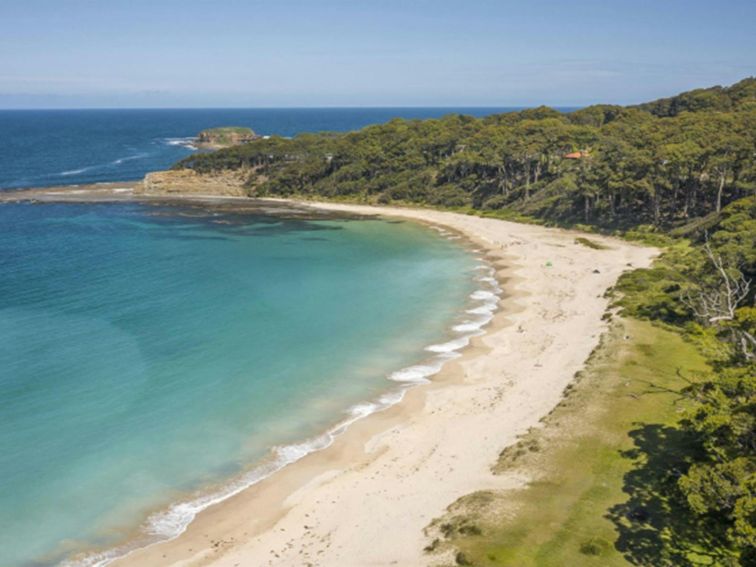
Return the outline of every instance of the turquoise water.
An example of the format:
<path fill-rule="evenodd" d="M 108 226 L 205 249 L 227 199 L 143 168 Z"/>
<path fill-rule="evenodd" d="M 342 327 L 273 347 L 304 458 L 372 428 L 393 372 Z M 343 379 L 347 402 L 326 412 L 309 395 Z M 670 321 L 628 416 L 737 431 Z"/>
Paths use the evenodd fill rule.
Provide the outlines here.
<path fill-rule="evenodd" d="M 327 445 L 343 424 L 395 401 L 402 385 L 422 380 L 458 349 L 490 315 L 491 291 L 481 291 L 481 265 L 460 243 L 414 223 L 336 218 L 314 218 L 191 208 L 171 209 L 145 205 L 5 204 L 0 211 L 0 566 L 54 564 L 74 551 L 118 545 L 141 524 L 145 540 L 176 536 L 200 508 L 314 450 Z"/>

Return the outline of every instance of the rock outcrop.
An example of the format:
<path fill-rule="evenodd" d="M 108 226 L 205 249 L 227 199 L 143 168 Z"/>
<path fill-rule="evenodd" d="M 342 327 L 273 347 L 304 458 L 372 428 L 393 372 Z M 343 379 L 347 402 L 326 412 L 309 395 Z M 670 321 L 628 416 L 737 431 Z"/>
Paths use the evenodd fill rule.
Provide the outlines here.
<path fill-rule="evenodd" d="M 146 175 L 142 183 L 136 185 L 134 189 L 135 194 L 154 195 L 182 194 L 193 195 L 247 196 L 247 191 L 244 185 L 249 175 L 246 170 L 237 170 L 212 174 L 199 174 L 191 169 L 172 170 L 152 172 Z"/>

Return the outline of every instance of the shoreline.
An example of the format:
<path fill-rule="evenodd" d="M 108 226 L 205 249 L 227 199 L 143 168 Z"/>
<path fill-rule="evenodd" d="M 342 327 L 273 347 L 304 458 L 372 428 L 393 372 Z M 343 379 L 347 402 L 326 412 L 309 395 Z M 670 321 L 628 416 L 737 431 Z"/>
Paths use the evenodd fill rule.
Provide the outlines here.
<path fill-rule="evenodd" d="M 388 373 L 383 378 L 386 382 L 385 391 L 355 403 L 339 413 L 340 417 L 325 429 L 291 444 L 273 446 L 262 459 L 248 464 L 242 473 L 207 486 L 188 498 L 175 501 L 171 505 L 153 510 L 142 524 L 121 544 L 96 551 L 88 551 L 76 554 L 63 563 L 66 567 L 83 566 L 87 567 L 129 563 L 132 556 L 150 548 L 166 544 L 182 536 L 196 518 L 209 508 L 220 505 L 264 481 L 274 481 L 281 472 L 309 456 L 327 450 L 358 423 L 375 415 L 386 412 L 403 402 L 406 396 L 416 388 L 431 384 L 448 364 L 461 357 L 472 341 L 485 334 L 485 329 L 494 317 L 503 291 L 494 277 L 497 270 L 486 261 L 480 249 L 462 235 L 442 228 L 437 225 L 417 221 L 422 225 L 439 233 L 439 238 L 450 240 L 464 239 L 464 251 L 478 261 L 470 280 L 476 287 L 466 299 L 459 313 L 445 330 L 446 336 L 420 350 L 422 358 L 411 364 Z M 283 204 L 291 204 L 302 214 L 306 209 L 298 201 L 255 200 L 276 205 L 276 209 Z M 175 529 L 176 525 L 180 531 L 176 535 L 161 534 L 157 541 L 146 535 L 160 528 Z M 189 197 L 177 196 L 184 205 L 187 200 L 200 204 L 208 203 Z M 349 218 L 377 218 L 377 215 L 359 215 L 347 214 Z M 176 512 L 184 518 L 174 518 Z"/>
<path fill-rule="evenodd" d="M 328 447 L 308 455 L 243 491 L 200 512 L 184 533 L 174 539 L 135 550 L 111 565 L 352 565 L 419 565 L 440 559 L 424 556 L 425 527 L 459 497 L 480 489 L 507 487 L 489 471 L 500 451 L 533 426 L 557 404 L 564 389 L 591 353 L 606 325 L 601 318 L 609 302 L 603 295 L 624 269 L 648 265 L 656 252 L 607 237 L 590 236 L 610 248 L 595 251 L 573 241 L 581 233 L 430 210 L 269 200 L 319 210 L 399 218 L 445 227 L 460 233 L 483 250 L 487 261 L 496 268 L 496 278 L 505 293 L 483 335 L 473 337 L 458 359 L 448 361 L 425 387 L 407 390 L 403 401 L 354 423 Z M 60 195 L 57 187 L 35 191 L 35 201 L 114 201 L 205 202 L 213 196 L 132 196 L 113 187 Z M 222 200 L 251 201 L 244 196 Z"/>
<path fill-rule="evenodd" d="M 127 536 L 114 545 L 75 553 L 64 560 L 63 565 L 104 565 L 127 558 L 131 553 L 178 538 L 197 514 L 230 498 L 298 461 L 304 456 L 327 448 L 356 422 L 388 409 L 401 402 L 410 389 L 427 384 L 449 362 L 461 356 L 459 351 L 466 348 L 473 339 L 485 333 L 483 329 L 492 319 L 502 291 L 493 275 L 496 271 L 482 258 L 481 250 L 459 233 L 447 230 L 435 224 L 417 221 L 423 226 L 438 233 L 439 237 L 451 241 L 458 241 L 468 255 L 476 259 L 478 265 L 471 271 L 470 280 L 475 286 L 455 318 L 445 330 L 445 336 L 417 351 L 420 357 L 416 362 L 385 374 L 385 391 L 355 403 L 340 413 L 327 428 L 290 444 L 271 447 L 265 457 L 247 465 L 241 473 L 215 482 L 166 506 L 157 507 L 146 514 L 146 520 L 127 532 Z M 221 206 L 226 212 L 271 211 L 275 214 L 296 214 L 311 218 L 347 217 L 352 219 L 379 218 L 373 214 L 360 215 L 350 213 L 336 214 L 324 211 L 316 214 L 312 208 L 297 202 L 268 199 L 251 199 L 239 196 L 178 194 L 162 195 L 135 195 L 121 182 L 92 184 L 20 190 L 12 194 L 0 195 L 0 200 L 32 204 L 76 203 L 93 204 L 133 202 L 167 207 L 188 207 L 214 210 Z"/>

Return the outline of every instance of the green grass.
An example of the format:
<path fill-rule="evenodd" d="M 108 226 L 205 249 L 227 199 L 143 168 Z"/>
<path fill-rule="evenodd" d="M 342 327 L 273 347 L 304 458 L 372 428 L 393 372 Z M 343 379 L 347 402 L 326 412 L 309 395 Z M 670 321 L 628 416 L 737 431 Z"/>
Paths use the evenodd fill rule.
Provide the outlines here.
<path fill-rule="evenodd" d="M 584 237 L 577 237 L 574 241 L 578 244 L 580 244 L 592 249 L 601 250 L 606 249 L 607 247 L 599 243 Z"/>
<path fill-rule="evenodd" d="M 231 133 L 245 134 L 252 133 L 252 129 L 247 127 L 226 126 L 228 127 L 216 127 L 203 130 L 203 132 L 217 134 L 233 134 Z"/>
<path fill-rule="evenodd" d="M 479 566 L 652 565 L 726 564 L 729 555 L 711 551 L 717 546 L 689 526 L 679 525 L 674 502 L 669 501 L 663 484 L 674 480 L 675 459 L 685 445 L 674 426 L 685 403 L 677 392 L 698 374 L 709 370 L 705 361 L 695 348 L 678 334 L 635 319 L 615 321 L 586 368 L 568 388 L 562 403 L 544 420 L 544 427 L 530 432 L 515 445 L 504 451 L 494 469 L 501 474 L 521 471 L 535 478 L 524 489 L 502 492 L 482 492 L 467 496 L 450 507 L 447 517 L 435 521 L 429 532 L 440 536 L 432 550 L 448 550 L 451 546 L 467 564 Z"/>

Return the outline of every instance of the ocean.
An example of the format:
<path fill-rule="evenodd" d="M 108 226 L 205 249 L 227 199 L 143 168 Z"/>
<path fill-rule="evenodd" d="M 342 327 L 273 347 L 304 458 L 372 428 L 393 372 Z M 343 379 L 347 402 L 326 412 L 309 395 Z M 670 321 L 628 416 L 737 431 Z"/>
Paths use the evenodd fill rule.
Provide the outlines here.
<path fill-rule="evenodd" d="M 0 152 L 0 190 L 57 185 L 84 184 L 111 181 L 127 181 L 140 179 L 148 172 L 167 168 L 180 159 L 191 154 L 190 139 L 205 128 L 221 126 L 248 126 L 261 135 L 293 136 L 300 132 L 348 131 L 395 118 L 436 118 L 452 112 L 480 116 L 509 111 L 516 108 L 332 108 L 328 109 L 257 109 L 53 110 L 0 110 L 0 134 L 2 141 Z"/>
<path fill-rule="evenodd" d="M 308 454 L 327 446 L 352 423 L 399 401 L 407 388 L 425 381 L 461 350 L 492 316 L 498 293 L 491 271 L 457 235 L 409 222 L 309 214 L 270 207 L 241 211 L 231 206 L 170 206 L 133 203 L 53 204 L 0 204 L 0 566 L 101 565 L 131 548 L 181 534 L 196 513 Z M 247 123 L 261 133 L 291 135 L 304 130 L 346 130 L 392 117 L 396 109 L 261 111 L 0 111 L 5 144 L 0 152 L 0 186 L 5 188 L 134 179 L 190 154 L 186 139 L 206 126 Z M 404 115 L 421 117 L 445 114 L 447 109 L 410 109 Z"/>

